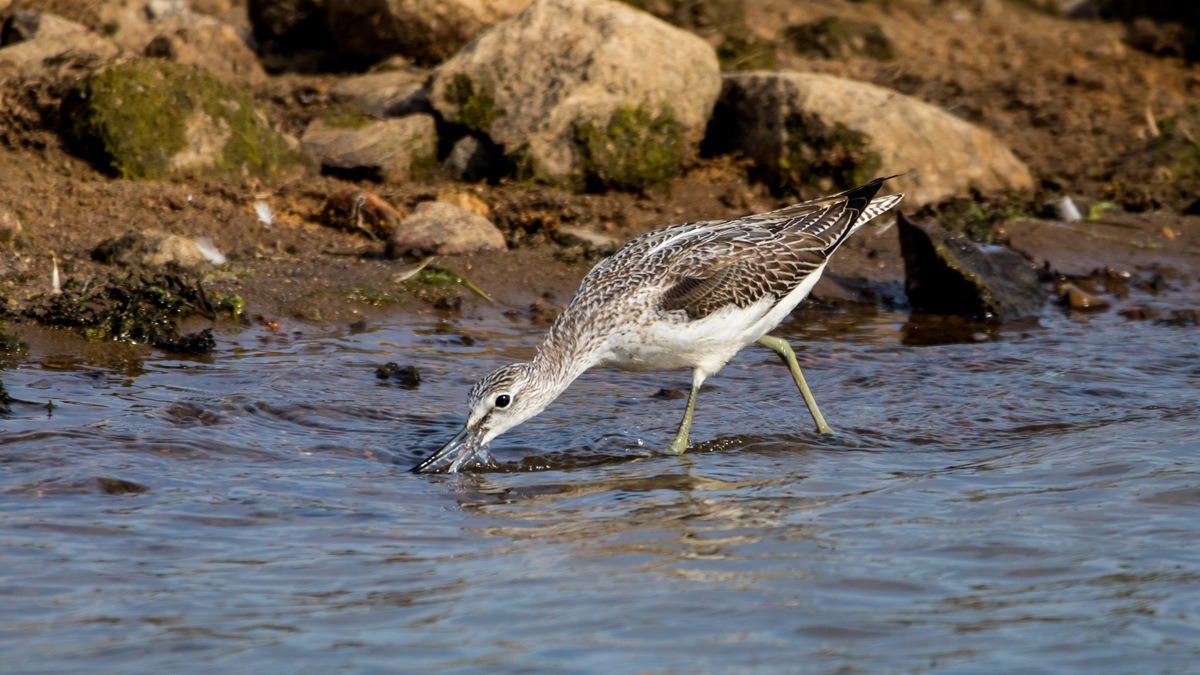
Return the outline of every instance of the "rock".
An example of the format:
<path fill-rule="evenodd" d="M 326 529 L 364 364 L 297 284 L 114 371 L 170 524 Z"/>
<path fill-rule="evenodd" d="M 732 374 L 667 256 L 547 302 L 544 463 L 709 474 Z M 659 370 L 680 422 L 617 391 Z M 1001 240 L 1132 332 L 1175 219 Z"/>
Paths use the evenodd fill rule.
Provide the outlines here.
<path fill-rule="evenodd" d="M 620 241 L 608 235 L 583 228 L 568 226 L 560 226 L 553 231 L 553 238 L 562 245 L 570 247 L 577 246 L 581 247 L 586 254 L 608 254 L 614 252 L 620 245 Z"/>
<path fill-rule="evenodd" d="M 412 214 L 401 222 L 388 241 L 385 254 L 390 260 L 406 256 L 454 255 L 493 250 L 504 250 L 506 246 L 503 235 L 489 220 L 460 207 L 442 202 L 426 202 L 419 205 Z"/>
<path fill-rule="evenodd" d="M 491 208 L 480 198 L 470 193 L 457 190 L 448 186 L 439 190 L 436 201 L 454 205 L 486 218 L 491 215 Z"/>
<path fill-rule="evenodd" d="M 49 13 L 25 9 L 18 9 L 6 20 L 0 30 L 0 45 L 8 46 L 39 38 L 47 38 L 56 36 L 88 33 L 89 29 L 81 24 Z"/>
<path fill-rule="evenodd" d="M 915 208 L 973 188 L 985 191 L 1032 188 L 1032 179 L 1026 166 L 994 135 L 921 101 L 874 85 L 826 75 L 806 73 L 753 72 L 725 74 L 723 89 L 709 128 L 705 151 L 711 154 L 741 152 L 755 161 L 760 179 L 808 198 L 856 186 L 882 173 L 907 173 L 893 182 L 897 190 L 907 193 L 906 203 Z"/>
<path fill-rule="evenodd" d="M 442 167 L 455 179 L 467 182 L 477 182 L 489 178 L 498 173 L 504 159 L 489 142 L 469 134 L 462 137 L 455 142 L 450 152 L 442 163 Z"/>
<path fill-rule="evenodd" d="M 63 133 L 74 150 L 102 170 L 124 178 L 153 179 L 184 175 L 270 175 L 300 167 L 307 163 L 293 140 L 279 133 L 248 95 L 224 83 L 207 71 L 158 59 L 138 59 L 101 69 L 74 86 L 64 99 L 62 109 Z"/>
<path fill-rule="evenodd" d="M 416 98 L 414 95 L 421 91 L 428 74 L 421 71 L 389 71 L 345 78 L 331 88 L 330 93 L 336 100 L 347 103 L 364 114 L 378 118 L 397 117 L 417 112 L 430 112 L 426 103 L 425 110 L 421 110 Z"/>
<path fill-rule="evenodd" d="M 490 26 L 517 13 L 529 4 L 529 0 L 326 0 L 329 31 L 340 52 L 366 63 L 374 62 L 393 54 L 402 54 L 423 63 L 437 63 L 450 57 L 469 41 Z"/>
<path fill-rule="evenodd" d="M 358 115 L 344 115 L 324 120 L 314 120 L 306 129 L 301 139 L 304 149 L 318 160 L 325 172 L 357 178 L 362 177 L 383 182 L 403 182 L 413 179 L 421 180 L 428 179 L 436 166 L 437 141 L 436 124 L 432 116 L 418 115 L 379 121 L 373 121 Z"/>
<path fill-rule="evenodd" d="M 323 207 L 319 218 L 323 224 L 352 231 L 361 231 L 373 239 L 387 239 L 407 213 L 396 209 L 380 197 L 370 192 L 357 188 L 350 188 L 330 196 Z"/>
<path fill-rule="evenodd" d="M 832 16 L 818 21 L 789 27 L 784 31 L 784 37 L 799 55 L 842 60 L 858 57 L 864 57 L 887 63 L 895 59 L 895 50 L 891 41 L 883 32 L 878 24 L 836 16 Z"/>
<path fill-rule="evenodd" d="M 93 258 L 104 263 L 129 267 L 160 268 L 168 267 L 189 271 L 195 271 L 210 268 L 212 264 L 195 240 L 185 237 L 149 229 L 141 232 L 131 232 L 101 242 L 93 252 Z"/>
<path fill-rule="evenodd" d="M 182 64 L 197 66 L 205 69 L 223 80 L 243 83 L 254 86 L 264 83 L 268 77 L 257 56 L 232 29 L 213 19 L 188 12 L 182 15 L 167 14 L 165 18 L 150 24 L 159 33 L 149 42 L 144 51 L 147 56 L 167 59 Z"/>
<path fill-rule="evenodd" d="M 1046 295 L 1033 265 L 1017 252 L 1000 246 L 980 246 L 960 235 L 952 234 L 937 226 L 915 223 L 900 213 L 898 217 L 899 238 L 905 263 L 905 289 L 914 313 L 947 314 L 1000 322 L 1038 315 L 1042 312 Z"/>
<path fill-rule="evenodd" d="M 14 244 L 23 232 L 23 229 L 17 217 L 6 210 L 0 210 L 0 250 L 8 248 L 12 248 Z"/>
<path fill-rule="evenodd" d="M 644 190 L 670 179 L 693 157 L 720 87 L 719 69 L 713 49 L 700 38 L 612 0 L 535 0 L 517 16 L 493 27 L 441 66 L 435 74 L 429 98 L 445 119 L 485 135 L 508 156 L 522 176 L 564 185 Z"/>
<path fill-rule="evenodd" d="M 1062 289 L 1061 301 L 1067 307 L 1073 310 L 1082 311 L 1099 311 L 1106 310 L 1112 305 L 1108 301 L 1089 294 L 1081 290 L 1072 284 L 1066 284 Z"/>
<path fill-rule="evenodd" d="M 115 59 L 120 53 L 119 47 L 108 38 L 89 32 L 42 36 L 0 48 L 0 74 L 10 71 L 21 77 L 35 76 L 48 67 L 53 67 L 62 63 L 90 67 L 97 66 Z"/>

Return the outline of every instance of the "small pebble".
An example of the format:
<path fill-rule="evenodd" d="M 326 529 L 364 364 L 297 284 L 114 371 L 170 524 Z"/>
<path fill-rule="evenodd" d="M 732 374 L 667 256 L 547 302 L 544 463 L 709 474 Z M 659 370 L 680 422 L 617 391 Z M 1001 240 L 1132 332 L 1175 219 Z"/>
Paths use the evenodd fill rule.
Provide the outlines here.
<path fill-rule="evenodd" d="M 1066 285 L 1064 291 L 1063 302 L 1071 309 L 1082 311 L 1098 311 L 1107 309 L 1112 305 L 1108 301 L 1088 294 L 1071 285 Z"/>

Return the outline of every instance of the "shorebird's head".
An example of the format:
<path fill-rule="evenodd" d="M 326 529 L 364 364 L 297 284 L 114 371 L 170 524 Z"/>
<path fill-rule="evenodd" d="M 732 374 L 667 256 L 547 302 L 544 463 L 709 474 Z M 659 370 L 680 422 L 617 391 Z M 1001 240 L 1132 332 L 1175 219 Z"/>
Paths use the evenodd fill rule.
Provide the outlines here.
<path fill-rule="evenodd" d="M 455 437 L 437 452 L 413 469 L 414 473 L 439 472 L 454 473 L 478 459 L 486 462 L 489 457 L 485 446 L 500 434 L 541 412 L 559 393 L 535 386 L 532 363 L 517 363 L 500 368 L 475 384 L 469 393 L 469 411 L 467 423 Z"/>

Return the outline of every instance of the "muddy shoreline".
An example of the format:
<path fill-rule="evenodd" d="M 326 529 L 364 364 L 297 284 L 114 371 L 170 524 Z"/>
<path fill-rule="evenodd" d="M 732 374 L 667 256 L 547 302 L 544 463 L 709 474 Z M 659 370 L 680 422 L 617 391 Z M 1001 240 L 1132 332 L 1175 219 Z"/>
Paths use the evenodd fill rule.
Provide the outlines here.
<path fill-rule="evenodd" d="M 65 84 L 82 73 L 65 69 L 7 80 L 17 88 L 0 100 L 0 212 L 20 223 L 18 235 L 0 250 L 0 324 L 26 341 L 50 339 L 21 317 L 51 294 L 55 266 L 62 284 L 143 273 L 92 259 L 98 243 L 126 232 L 150 230 L 211 239 L 228 261 L 198 275 L 208 292 L 244 300 L 247 322 L 268 327 L 283 321 L 317 324 L 386 320 L 397 313 L 504 314 L 546 320 L 568 301 L 581 278 L 599 258 L 597 251 L 563 236 L 560 227 L 577 227 L 620 242 L 675 222 L 731 218 L 771 210 L 800 200 L 771 190 L 740 156 L 703 157 L 671 182 L 641 194 L 618 191 L 574 193 L 511 178 L 467 184 L 439 173 L 425 180 L 384 183 L 314 170 L 288 177 L 182 178 L 144 182 L 108 177 L 73 152 L 53 127 Z M 1200 90 L 1200 67 L 1175 55 L 1146 53 L 1129 45 L 1126 28 L 1118 22 L 1077 21 L 1013 3 L 834 3 L 783 1 L 746 4 L 745 30 L 777 46 L 777 70 L 828 74 L 871 83 L 931 103 L 996 135 L 1031 169 L 1034 189 L 1014 194 L 965 194 L 914 213 L 983 242 L 1009 245 L 1052 272 L 1082 276 L 1107 267 L 1129 273 L 1132 283 L 1194 284 L 1200 265 L 1200 215 L 1183 215 L 1188 205 L 1140 193 L 1120 180 L 1122 161 L 1153 138 L 1155 122 L 1184 112 Z M 396 281 L 412 270 L 416 260 L 386 260 L 383 242 L 324 224 L 321 211 L 330 196 L 351 189 L 366 189 L 404 212 L 452 191 L 482 202 L 507 241 L 509 251 L 439 257 L 431 263 L 467 279 L 494 299 L 491 305 L 447 273 L 425 281 Z M 903 267 L 896 236 L 884 223 L 867 227 L 842 248 L 809 303 L 831 309 L 853 302 L 904 310 Z M 357 74 L 285 72 L 242 84 L 285 132 L 298 136 L 312 121 L 344 107 L 329 91 Z M 817 57 L 789 49 L 778 28 L 834 13 L 878 24 L 894 43 L 894 60 Z M 89 2 L 12 2 L 9 12 L 24 8 L 54 12 L 101 31 Z M 249 30 L 245 2 L 196 4 L 195 10 L 243 31 Z M 1067 224 L 1044 218 L 1044 203 L 1065 196 L 1075 198 L 1086 220 Z M 275 216 L 268 225 L 255 214 L 255 204 L 267 203 Z M 911 167 L 883 167 L 888 174 Z"/>

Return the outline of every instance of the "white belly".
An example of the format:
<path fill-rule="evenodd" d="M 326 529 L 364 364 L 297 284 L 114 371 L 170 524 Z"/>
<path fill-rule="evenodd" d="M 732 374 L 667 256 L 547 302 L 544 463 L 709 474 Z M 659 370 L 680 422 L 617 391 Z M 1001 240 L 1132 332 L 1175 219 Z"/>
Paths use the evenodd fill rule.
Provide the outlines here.
<path fill-rule="evenodd" d="M 626 328 L 614 332 L 607 342 L 598 364 L 629 370 L 650 371 L 688 368 L 701 370 L 706 377 L 715 373 L 736 353 L 777 326 L 811 290 L 824 270 L 823 265 L 781 301 L 768 297 L 748 308 L 729 306 L 694 322 L 682 311 L 665 314 L 654 312 L 634 320 Z"/>

